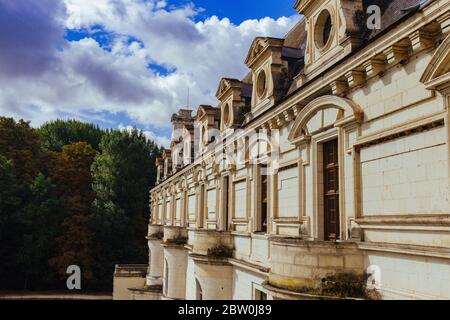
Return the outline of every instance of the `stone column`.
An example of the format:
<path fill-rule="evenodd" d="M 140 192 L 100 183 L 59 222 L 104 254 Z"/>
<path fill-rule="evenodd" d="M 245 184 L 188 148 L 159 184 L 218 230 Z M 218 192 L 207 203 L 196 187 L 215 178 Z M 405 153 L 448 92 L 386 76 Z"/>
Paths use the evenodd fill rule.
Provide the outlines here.
<path fill-rule="evenodd" d="M 162 286 L 164 255 L 163 248 L 161 244 L 163 232 L 162 226 L 158 226 L 151 225 L 149 228 L 148 242 L 149 252 L 149 267 L 147 275 L 146 284 L 148 286 Z"/>
<path fill-rule="evenodd" d="M 188 252 L 185 247 L 187 240 L 187 229 L 182 227 L 170 226 L 164 226 L 164 240 L 162 244 L 164 251 L 164 263 L 163 286 L 163 295 L 162 299 L 170 300 L 173 299 L 186 299 L 186 280 Z"/>
<path fill-rule="evenodd" d="M 164 245 L 164 257 L 166 265 L 164 269 L 164 278 L 163 299 L 170 300 L 175 299 L 179 299 L 183 300 L 186 299 L 186 283 L 187 263 L 188 253 L 184 246 L 175 244 L 173 245 Z"/>

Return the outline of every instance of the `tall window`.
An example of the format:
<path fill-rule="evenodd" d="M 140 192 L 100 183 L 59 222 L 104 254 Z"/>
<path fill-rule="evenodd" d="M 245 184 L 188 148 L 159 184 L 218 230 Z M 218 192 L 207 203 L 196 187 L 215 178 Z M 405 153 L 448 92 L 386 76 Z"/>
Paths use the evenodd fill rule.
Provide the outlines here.
<path fill-rule="evenodd" d="M 223 227 L 223 230 L 226 231 L 229 229 L 228 221 L 229 217 L 229 177 L 225 176 L 223 179 L 222 194 L 223 198 L 223 219 L 222 223 Z"/>
<path fill-rule="evenodd" d="M 203 228 L 205 215 L 205 210 L 204 205 L 206 196 L 205 191 L 205 185 L 202 184 L 200 188 L 200 194 L 199 213 L 197 219 L 197 224 L 199 228 Z"/>
<path fill-rule="evenodd" d="M 261 180 L 260 193 L 261 205 L 260 210 L 257 221 L 257 231 L 260 232 L 266 233 L 267 232 L 267 228 L 268 198 L 268 175 L 266 174 L 267 170 L 267 166 L 263 165 L 265 166 L 260 166 L 259 175 L 260 173 Z"/>
<path fill-rule="evenodd" d="M 167 298 L 168 290 L 168 282 L 169 270 L 169 266 L 166 258 L 165 260 L 164 281 L 164 294 Z"/>

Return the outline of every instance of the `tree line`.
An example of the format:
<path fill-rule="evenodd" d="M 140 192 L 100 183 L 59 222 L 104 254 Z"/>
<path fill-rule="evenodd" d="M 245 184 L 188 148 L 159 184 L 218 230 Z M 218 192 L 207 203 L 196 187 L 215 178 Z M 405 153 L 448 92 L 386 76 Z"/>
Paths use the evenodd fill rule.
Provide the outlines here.
<path fill-rule="evenodd" d="M 154 185 L 156 178 L 155 159 L 162 153 L 162 148 L 147 139 L 141 131 L 102 130 L 98 126 L 74 120 L 58 120 L 47 123 L 36 129 L 31 127 L 29 122 L 0 116 L 0 290 L 57 290 L 66 288 L 67 266 L 77 265 L 81 268 L 82 288 L 86 290 L 111 290 L 114 268 L 116 263 L 147 263 L 147 248 L 145 238 L 149 216 L 149 189 Z"/>

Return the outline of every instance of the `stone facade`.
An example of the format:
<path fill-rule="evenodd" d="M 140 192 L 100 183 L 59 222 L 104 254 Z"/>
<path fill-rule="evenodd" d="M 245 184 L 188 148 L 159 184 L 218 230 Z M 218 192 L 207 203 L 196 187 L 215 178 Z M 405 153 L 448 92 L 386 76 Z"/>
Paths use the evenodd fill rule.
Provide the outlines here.
<path fill-rule="evenodd" d="M 367 9 L 367 0 L 298 0 L 294 7 L 305 17 L 284 39 L 256 38 L 245 61 L 251 72 L 242 80 L 224 78 L 219 85 L 217 106 L 200 106 L 194 121 L 190 113 L 182 112 L 172 119 L 177 130 L 187 134 L 176 135 L 171 148 L 158 163 L 159 183 L 151 192 L 151 218 L 148 238 L 150 262 L 147 285 L 154 289 L 160 287 L 158 299 L 305 299 L 319 297 L 321 285 L 330 277 L 348 274 L 369 276 L 371 286 L 385 299 L 450 299 L 450 140 L 449 115 L 450 93 L 450 2 L 443 0 L 421 2 L 404 0 L 372 1 L 381 7 L 381 29 L 367 30 L 363 14 Z M 223 151 L 233 160 L 216 156 Z M 178 166 L 180 154 L 188 154 Z"/>

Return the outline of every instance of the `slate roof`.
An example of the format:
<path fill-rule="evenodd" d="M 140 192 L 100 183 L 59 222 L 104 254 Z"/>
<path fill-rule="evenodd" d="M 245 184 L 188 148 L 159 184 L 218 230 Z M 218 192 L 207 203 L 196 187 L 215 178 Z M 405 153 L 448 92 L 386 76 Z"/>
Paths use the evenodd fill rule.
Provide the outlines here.
<path fill-rule="evenodd" d="M 372 5 L 376 5 L 380 7 L 381 11 L 381 30 L 369 30 L 365 28 L 365 32 L 362 37 L 367 40 L 371 40 L 376 36 L 384 32 L 403 18 L 408 15 L 419 10 L 419 4 L 424 1 L 416 0 L 362 0 L 363 2 L 364 11 L 367 12 L 368 6 Z M 412 9 L 408 11 L 404 9 Z"/>

